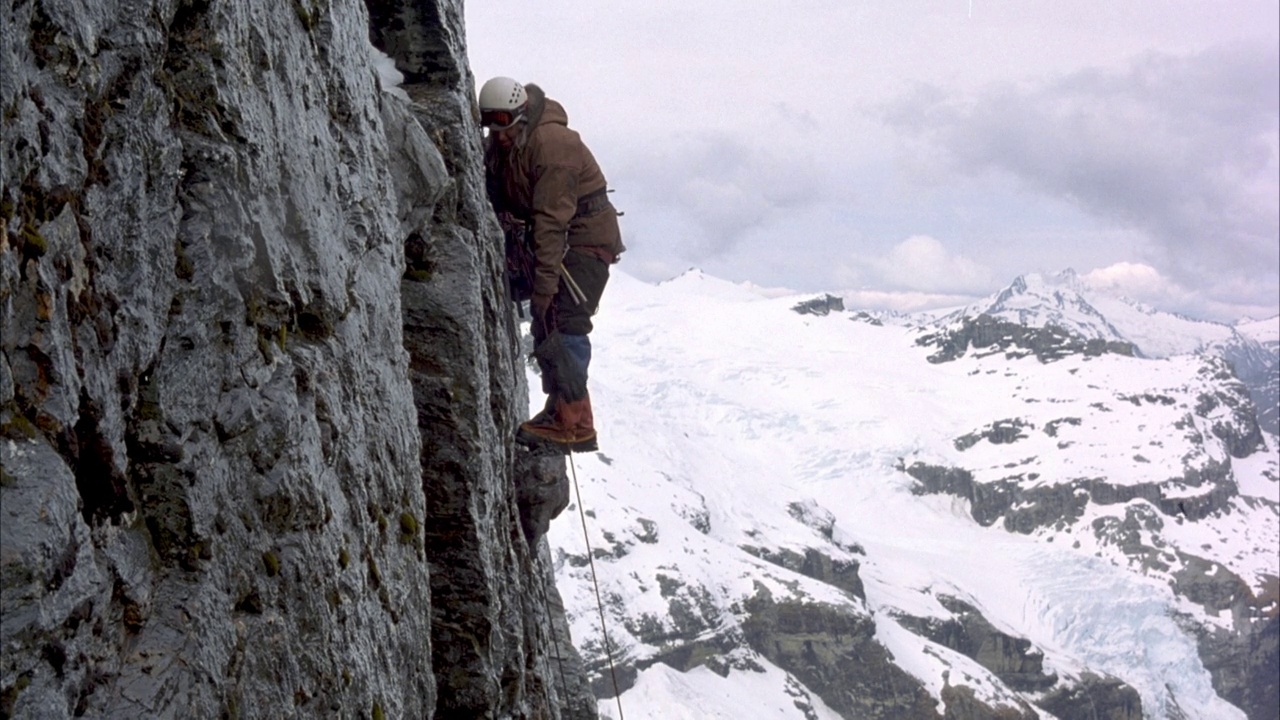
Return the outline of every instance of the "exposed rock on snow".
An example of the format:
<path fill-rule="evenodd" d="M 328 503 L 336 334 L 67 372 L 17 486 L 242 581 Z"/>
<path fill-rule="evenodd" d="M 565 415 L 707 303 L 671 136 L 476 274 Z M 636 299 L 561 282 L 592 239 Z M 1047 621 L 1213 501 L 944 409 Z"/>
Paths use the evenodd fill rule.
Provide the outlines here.
<path fill-rule="evenodd" d="M 949 619 L 904 617 L 899 620 L 905 627 L 937 643 L 973 659 L 1010 687 L 1025 692 L 1041 692 L 1054 687 L 1059 681 L 1057 674 L 1046 672 L 1043 666 L 1044 653 L 1035 649 L 1029 640 L 1008 635 L 992 626 L 975 607 L 953 597 L 941 596 L 937 600 L 953 615 Z"/>
<path fill-rule="evenodd" d="M 798 303 L 792 309 L 799 314 L 806 315 L 825 316 L 832 312 L 844 312 L 844 302 L 842 298 L 827 294 L 821 297 L 815 298 Z"/>
<path fill-rule="evenodd" d="M 877 718 L 888 720 L 937 717 L 934 701 L 913 678 L 895 665 L 882 645 L 875 640 L 875 622 L 867 616 L 839 606 L 777 600 L 762 586 L 745 607 L 748 614 L 742 625 L 744 638 L 750 647 L 775 665 L 791 673 L 828 705 L 846 717 Z"/>
<path fill-rule="evenodd" d="M 1107 352 L 1131 356 L 1135 353 L 1133 346 L 1123 341 L 1081 337 L 1065 329 L 1056 326 L 1034 327 L 1011 322 L 984 313 L 975 317 L 966 317 L 938 332 L 923 335 L 917 341 L 918 345 L 936 347 L 938 351 L 929 356 L 929 360 L 936 363 L 953 361 L 971 352 L 977 357 L 1003 352 L 1010 359 L 1032 355 L 1042 362 L 1049 362 L 1073 355 L 1097 356 Z"/>

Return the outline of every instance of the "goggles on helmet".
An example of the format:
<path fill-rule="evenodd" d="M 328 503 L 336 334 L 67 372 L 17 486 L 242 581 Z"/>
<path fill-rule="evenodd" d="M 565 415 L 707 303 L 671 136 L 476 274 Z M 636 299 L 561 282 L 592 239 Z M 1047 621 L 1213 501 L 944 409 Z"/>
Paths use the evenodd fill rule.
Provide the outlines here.
<path fill-rule="evenodd" d="M 509 110 L 483 110 L 481 117 L 481 125 L 491 130 L 504 130 L 510 127 L 523 118 L 522 115 Z"/>

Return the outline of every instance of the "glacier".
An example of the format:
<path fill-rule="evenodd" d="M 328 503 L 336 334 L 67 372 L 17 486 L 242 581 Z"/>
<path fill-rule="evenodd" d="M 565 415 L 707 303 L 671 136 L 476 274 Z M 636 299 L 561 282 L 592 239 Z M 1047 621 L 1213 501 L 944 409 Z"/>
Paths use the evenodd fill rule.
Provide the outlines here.
<path fill-rule="evenodd" d="M 797 297 L 772 297 L 695 271 L 655 286 L 616 271 L 598 316 L 591 380 L 602 451 L 573 457 L 616 663 L 631 669 L 620 699 L 629 717 L 739 717 L 744 701 L 767 717 L 840 718 L 819 693 L 750 648 L 752 598 L 839 608 L 848 618 L 873 625 L 875 642 L 945 710 L 947 693 L 963 685 L 985 704 L 1048 716 L 1045 687 L 1019 690 L 971 659 L 912 630 L 952 618 L 957 601 L 974 609 L 1001 634 L 1026 640 L 1043 657 L 1042 682 L 1074 682 L 1093 675 L 1111 677 L 1136 690 L 1147 718 L 1245 718 L 1216 689 L 1189 626 L 1230 628 L 1232 613 L 1179 590 L 1197 568 L 1242 579 L 1260 617 L 1277 609 L 1267 589 L 1280 573 L 1280 478 L 1276 435 L 1261 431 L 1259 444 L 1233 454 L 1221 430 L 1237 420 L 1224 402 L 1207 409 L 1203 399 L 1225 391 L 1215 359 L 1194 353 L 1166 357 L 1070 354 L 1051 362 L 1012 352 L 971 352 L 952 362 L 930 362 L 920 337 L 956 321 L 955 312 L 936 321 L 872 323 L 853 311 L 804 316 L 792 311 Z M 601 717 L 615 716 L 582 525 L 562 517 L 548 535 L 572 630 L 593 670 Z M 979 523 L 973 501 L 957 492 L 924 493 L 912 467 L 964 468 L 971 488 L 1013 487 L 1014 497 Z M 857 587 L 794 569 L 807 552 L 838 569 L 853 567 Z M 1066 494 L 1066 514 L 1029 511 L 1040 491 Z M 1093 328 L 1114 327 L 1101 311 Z"/>

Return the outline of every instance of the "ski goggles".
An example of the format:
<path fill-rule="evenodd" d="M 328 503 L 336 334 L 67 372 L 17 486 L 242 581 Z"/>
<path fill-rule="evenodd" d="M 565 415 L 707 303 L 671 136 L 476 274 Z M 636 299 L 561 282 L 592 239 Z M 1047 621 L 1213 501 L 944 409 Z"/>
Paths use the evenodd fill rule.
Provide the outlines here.
<path fill-rule="evenodd" d="M 521 114 L 508 110 L 483 110 L 481 117 L 481 126 L 493 130 L 504 130 L 510 127 L 523 118 Z"/>

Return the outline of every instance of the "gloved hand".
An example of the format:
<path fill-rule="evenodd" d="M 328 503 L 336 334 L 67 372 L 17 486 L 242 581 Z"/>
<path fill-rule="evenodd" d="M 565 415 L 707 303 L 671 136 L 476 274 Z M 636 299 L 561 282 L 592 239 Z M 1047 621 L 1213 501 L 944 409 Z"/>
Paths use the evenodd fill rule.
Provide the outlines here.
<path fill-rule="evenodd" d="M 538 294 L 534 294 L 530 301 L 533 318 L 540 323 L 542 327 L 546 327 L 548 312 L 554 296 Z"/>

